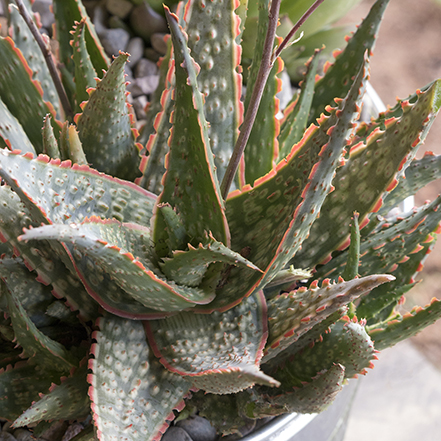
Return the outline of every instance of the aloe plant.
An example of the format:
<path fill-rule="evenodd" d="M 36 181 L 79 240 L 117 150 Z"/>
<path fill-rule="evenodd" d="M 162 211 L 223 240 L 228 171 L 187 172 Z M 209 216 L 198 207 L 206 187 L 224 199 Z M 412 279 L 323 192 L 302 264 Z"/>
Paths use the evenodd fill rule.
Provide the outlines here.
<path fill-rule="evenodd" d="M 259 0 L 259 33 L 243 102 L 240 58 L 238 2 L 189 1 L 175 13 L 165 10 L 170 29 L 169 53 L 162 61 L 162 87 L 149 106 L 150 117 L 142 132 L 147 145 L 140 144 L 125 90 L 124 66 L 130 56 L 123 52 L 109 64 L 81 3 L 77 0 L 53 0 L 64 97 L 62 105 L 52 92 L 61 86 L 46 68 L 33 72 L 43 61 L 15 5 L 10 5 L 11 37 L 0 39 L 0 165 L 1 311 L 0 417 L 13 421 L 13 428 L 32 424 L 37 437 L 54 421 L 93 418 L 79 439 L 159 440 L 178 411 L 200 412 L 223 434 L 237 432 L 244 418 L 256 419 L 291 412 L 320 412 L 331 403 L 347 379 L 367 372 L 378 351 L 418 332 L 441 316 L 441 302 L 435 299 L 429 306 L 401 315 L 397 308 L 434 243 L 441 219 L 441 199 L 398 216 L 392 208 L 438 175 L 438 156 L 413 159 L 440 107 L 441 80 L 434 81 L 369 122 L 358 121 L 369 70 L 369 60 L 387 0 L 378 1 L 322 78 L 316 79 L 317 57 L 310 59 L 300 91 L 279 117 L 280 53 L 286 42 L 271 38 L 276 29 L 278 3 Z"/>

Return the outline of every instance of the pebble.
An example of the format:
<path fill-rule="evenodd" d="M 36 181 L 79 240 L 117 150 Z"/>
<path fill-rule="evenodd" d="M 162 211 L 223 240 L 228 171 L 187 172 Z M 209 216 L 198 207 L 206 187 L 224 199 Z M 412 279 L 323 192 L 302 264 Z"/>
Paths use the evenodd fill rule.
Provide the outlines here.
<path fill-rule="evenodd" d="M 126 0 L 107 0 L 106 5 L 106 7 L 110 14 L 114 15 L 122 19 L 123 19 L 127 18 L 131 11 L 133 7 L 133 5 L 130 1 Z"/>
<path fill-rule="evenodd" d="M 167 25 L 164 17 L 153 10 L 146 2 L 133 8 L 130 14 L 130 24 L 134 32 L 148 42 L 152 34 L 159 32 L 167 32 Z"/>
<path fill-rule="evenodd" d="M 152 61 L 145 58 L 141 58 L 143 59 L 140 59 L 136 66 L 134 70 L 134 74 L 135 78 L 139 78 L 148 76 L 157 75 L 158 73 L 158 67 L 156 63 Z"/>
<path fill-rule="evenodd" d="M 134 108 L 136 114 L 137 120 L 142 120 L 146 119 L 146 110 L 145 110 L 148 103 L 147 97 L 145 95 L 141 95 L 134 99 L 133 100 L 133 110 Z"/>
<path fill-rule="evenodd" d="M 119 51 L 124 51 L 129 41 L 130 37 L 127 31 L 120 29 L 107 29 L 99 34 L 100 39 L 103 46 L 106 52 L 110 55 L 118 55 Z"/>
<path fill-rule="evenodd" d="M 154 92 L 158 86 L 159 82 L 159 76 L 155 75 L 134 79 L 127 87 L 127 89 L 133 96 L 133 98 L 137 98 L 141 95 L 148 95 Z"/>
<path fill-rule="evenodd" d="M 126 51 L 131 55 L 130 58 L 131 65 L 134 66 L 140 61 L 143 56 L 145 48 L 144 40 L 140 37 L 135 37 L 131 39 L 130 40 L 126 48 Z"/>
<path fill-rule="evenodd" d="M 34 441 L 35 439 L 33 435 L 29 430 L 23 428 L 19 428 L 15 430 L 14 429 L 13 435 L 17 441 Z"/>
<path fill-rule="evenodd" d="M 165 33 L 155 33 L 151 35 L 151 42 L 152 48 L 160 54 L 162 55 L 166 54 L 168 47 L 167 48 L 167 43 L 164 41 Z"/>
<path fill-rule="evenodd" d="M 176 427 L 183 429 L 188 433 L 193 441 L 215 441 L 217 437 L 216 430 L 207 419 L 197 415 L 188 418 L 180 421 L 176 423 Z"/>
<path fill-rule="evenodd" d="M 48 30 L 52 30 L 52 25 L 55 21 L 54 15 L 51 10 L 52 0 L 35 0 L 32 6 L 32 10 L 40 15 L 40 20 L 43 27 Z"/>
<path fill-rule="evenodd" d="M 10 433 L 6 431 L 0 431 L 0 441 L 16 441 L 16 438 Z"/>
<path fill-rule="evenodd" d="M 171 426 L 173 427 L 169 427 L 162 437 L 161 441 L 192 441 L 192 439 L 188 433 L 183 429 L 175 426 Z"/>

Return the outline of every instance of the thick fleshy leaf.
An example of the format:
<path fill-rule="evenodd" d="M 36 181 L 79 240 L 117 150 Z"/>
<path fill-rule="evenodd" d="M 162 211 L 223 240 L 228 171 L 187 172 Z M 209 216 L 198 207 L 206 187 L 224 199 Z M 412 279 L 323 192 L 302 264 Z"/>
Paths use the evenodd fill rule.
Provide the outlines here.
<path fill-rule="evenodd" d="M 264 271 L 264 275 L 243 274 L 233 268 L 226 284 L 219 292 L 211 307 L 223 309 L 235 304 L 254 290 L 264 286 L 283 269 L 290 258 L 299 248 L 320 210 L 321 205 L 331 189 L 331 182 L 352 125 L 352 120 L 359 110 L 358 103 L 364 91 L 365 76 L 368 71 L 362 70 L 359 75 L 347 99 L 340 102 L 340 109 L 333 109 L 330 117 L 323 116 L 318 127 L 312 125 L 305 134 L 302 142 L 297 144 L 287 158 L 280 162 L 273 171 L 256 182 L 253 188 L 246 186 L 240 191 L 231 192 L 227 201 L 227 215 L 232 236 L 232 250 L 238 250 L 257 266 Z"/>
<path fill-rule="evenodd" d="M 0 98 L 0 147 L 8 147 L 10 150 L 14 150 L 18 149 L 25 153 L 29 152 L 35 154 L 36 152 L 27 135 L 20 123 L 12 114 Z"/>
<path fill-rule="evenodd" d="M 99 40 L 96 34 L 95 28 L 87 14 L 85 7 L 80 0 L 53 0 L 53 10 L 55 18 L 55 36 L 59 44 L 59 50 L 58 55 L 61 63 L 66 66 L 69 72 L 73 75 L 75 71 L 74 64 L 72 59 L 73 49 L 70 44 L 71 37 L 69 32 L 73 29 L 75 22 L 79 22 L 83 19 L 85 19 L 87 49 L 98 76 L 102 78 L 103 70 L 107 69 L 110 64 L 109 59 L 105 53 Z"/>
<path fill-rule="evenodd" d="M 404 175 L 398 180 L 398 184 L 390 193 L 386 195 L 383 205 L 378 213 L 381 215 L 386 216 L 389 211 L 400 204 L 406 198 L 414 195 L 422 188 L 426 185 L 435 180 L 441 178 L 441 155 L 435 155 L 431 152 L 426 152 L 422 158 L 413 160 L 406 169 Z"/>
<path fill-rule="evenodd" d="M 16 46 L 22 53 L 27 62 L 29 67 L 33 73 L 32 79 L 38 81 L 43 91 L 43 97 L 44 101 L 50 102 L 54 108 L 57 115 L 59 115 L 60 109 L 60 105 L 57 92 L 42 52 L 39 46 L 21 15 L 17 7 L 13 4 L 9 4 L 9 34 Z M 28 8 L 28 12 L 33 15 L 31 8 Z"/>
<path fill-rule="evenodd" d="M 239 0 L 223 0 L 210 3 L 208 7 L 199 1 L 191 0 L 186 5 L 184 19 L 187 23 L 188 43 L 192 56 L 201 68 L 197 79 L 200 91 L 205 95 L 204 113 L 209 125 L 208 133 L 211 150 L 215 156 L 214 163 L 218 180 L 221 182 L 233 151 L 242 117 L 243 106 L 240 101 L 242 84 L 241 76 L 238 72 L 240 61 L 240 48 L 235 41 L 239 34 L 239 25 L 240 21 L 234 10 L 239 7 Z"/>
<path fill-rule="evenodd" d="M 292 149 L 295 144 L 300 141 L 306 129 L 308 117 L 314 93 L 315 79 L 319 60 L 318 53 L 307 63 L 308 68 L 301 84 L 301 88 L 300 93 L 294 102 L 289 104 L 284 112 L 284 120 L 282 124 L 281 132 L 278 138 L 279 144 L 279 160 L 285 158 Z"/>
<path fill-rule="evenodd" d="M 333 184 L 336 188 L 323 205 L 320 216 L 311 228 L 310 235 L 292 262 L 295 266 L 301 264 L 308 267 L 312 267 L 329 259 L 331 252 L 348 245 L 350 230 L 350 219 L 353 212 L 357 211 L 360 215 L 360 224 L 366 225 L 367 217 L 370 212 L 378 210 L 382 202 L 382 197 L 385 192 L 391 190 L 397 184 L 397 174 L 401 172 L 404 163 L 411 157 L 415 156 L 417 148 L 423 141 L 441 105 L 440 96 L 441 82 L 437 81 L 423 92 L 417 92 L 417 100 L 411 104 L 407 102 L 402 103 L 402 116 L 386 121 L 384 132 L 379 129 L 372 132 L 365 142 L 352 147 L 346 163 L 338 169 Z"/>
<path fill-rule="evenodd" d="M 373 342 L 367 333 L 363 324 L 350 321 L 347 316 L 345 320 L 341 320 L 331 327 L 330 332 L 326 333 L 314 343 L 275 366 L 266 370 L 281 382 L 280 390 L 288 391 L 299 386 L 300 388 L 304 382 L 309 382 L 321 371 L 330 369 L 336 363 L 345 366 L 345 378 L 351 378 L 361 373 L 365 373 L 365 369 L 372 367 L 372 361 L 376 359 L 376 351 Z"/>
<path fill-rule="evenodd" d="M 47 395 L 43 396 L 13 422 L 13 427 L 20 427 L 35 423 L 42 421 L 55 420 L 67 420 L 80 419 L 86 417 L 90 412 L 90 401 L 87 394 L 89 386 L 86 380 L 87 366 L 85 368 L 77 369 L 72 375 L 67 378 L 59 385 L 52 385 Z"/>
<path fill-rule="evenodd" d="M 129 105 L 126 99 L 126 87 L 124 66 L 130 54 L 121 53 L 112 63 L 102 80 L 98 82 L 95 89 L 89 89 L 90 98 L 83 106 L 83 112 L 75 117 L 84 152 L 90 164 L 98 170 L 119 178 L 132 181 L 140 175 L 139 167 L 141 146 L 134 141 L 138 134 L 132 127 L 132 116 L 129 111 Z"/>
<path fill-rule="evenodd" d="M 26 361 L 18 362 L 14 367 L 9 366 L 5 369 L 0 369 L 0 389 L 2 392 L 2 398 L 0 401 L 0 416 L 9 420 L 13 420 L 22 414 L 23 410 L 28 408 L 34 401 L 39 399 L 39 393 L 46 393 L 49 389 L 53 381 L 59 381 L 59 376 L 55 376 L 46 369 L 40 366 L 36 366 Z"/>
<path fill-rule="evenodd" d="M 53 240 L 63 242 L 73 265 L 87 290 L 104 308 L 118 315 L 125 316 L 125 304 L 129 296 L 144 307 L 136 313 L 140 316 L 152 310 L 166 313 L 179 311 L 210 302 L 214 298 L 214 293 L 207 293 L 197 288 L 192 288 L 178 285 L 172 281 L 168 281 L 153 264 L 150 246 L 150 229 L 136 224 L 122 224 L 115 220 L 103 220 L 93 217 L 80 224 L 63 225 L 59 224 L 44 226 L 25 231 L 19 240 Z M 121 288 L 127 294 L 121 298 L 117 298 Z M 121 301 L 121 312 L 112 305 Z"/>
<path fill-rule="evenodd" d="M 392 346 L 403 340 L 415 335 L 428 326 L 436 322 L 441 316 L 441 301 L 435 298 L 433 298 L 430 304 L 425 306 L 424 308 L 416 307 L 410 312 L 401 317 L 401 315 L 392 320 L 379 326 L 378 325 L 368 329 L 369 334 L 374 342 L 375 346 L 379 351 Z"/>
<path fill-rule="evenodd" d="M 35 274 L 31 273 L 20 259 L 16 258 L 7 258 L 3 256 L 0 260 L 0 276 L 5 283 L 8 290 L 14 292 L 18 301 L 20 302 L 31 321 L 38 327 L 50 325 L 54 320 L 45 314 L 46 308 L 55 301 L 50 288 L 36 281 Z M 0 303 L 3 307 L 3 302 L 7 303 L 6 296 L 2 296 Z"/>
<path fill-rule="evenodd" d="M 320 116 L 327 106 L 333 103 L 334 98 L 338 97 L 343 98 L 348 92 L 351 86 L 351 79 L 357 74 L 364 63 L 364 55 L 366 51 L 371 52 L 375 43 L 382 17 L 389 0 L 377 0 L 371 9 L 369 13 L 350 40 L 342 53 L 338 56 L 333 64 L 327 68 L 325 75 L 316 84 L 311 110 L 309 122 L 314 123 Z"/>
<path fill-rule="evenodd" d="M 169 203 L 181 217 L 185 228 L 193 246 L 197 246 L 205 240 L 207 232 L 211 233 L 215 239 L 229 246 L 229 233 L 224 211 L 224 205 L 220 195 L 219 185 L 216 175 L 208 135 L 208 125 L 203 112 L 203 96 L 198 89 L 196 76 L 198 67 L 190 56 L 186 42 L 187 38 L 180 27 L 176 16 L 167 11 L 174 49 L 176 84 L 174 94 L 173 128 L 171 132 L 169 144 L 171 148 L 166 160 L 166 173 L 163 179 L 164 189 L 158 199 L 158 203 Z M 162 217 L 156 215 L 153 234 L 156 252 L 159 257 L 166 257 L 168 250 L 164 243 L 167 234 L 164 230 L 164 225 Z"/>
<path fill-rule="evenodd" d="M 272 170 L 276 164 L 276 160 L 278 156 L 278 143 L 277 138 L 280 128 L 280 121 L 276 117 L 279 111 L 279 99 L 275 96 L 281 89 L 281 81 L 276 75 L 281 72 L 283 65 L 282 60 L 279 57 L 274 63 L 266 83 L 259 106 L 259 109 L 244 152 L 244 181 L 243 185 L 248 184 L 253 185 L 254 181 Z M 259 16 L 257 34 L 257 38 L 253 55 L 253 60 L 249 72 L 247 83 L 249 85 L 244 101 L 245 112 L 247 111 L 253 90 L 253 85 L 255 84 L 262 61 L 263 50 L 269 21 L 269 0 L 258 0 Z M 276 44 L 280 43 L 281 39 L 274 43 Z"/>
<path fill-rule="evenodd" d="M 146 332 L 151 346 L 156 356 L 160 357 L 160 361 L 168 369 L 185 377 L 196 387 L 215 394 L 235 393 L 257 383 L 274 387 L 279 384 L 259 370 L 259 363 L 267 335 L 266 318 L 266 307 L 262 293 L 245 299 L 240 305 L 224 313 L 200 314 L 182 313 L 161 322 L 155 321 L 145 322 Z"/>
<path fill-rule="evenodd" d="M 73 38 L 70 43 L 73 49 L 73 53 L 72 58 L 75 65 L 75 78 L 76 94 L 75 98 L 78 107 L 83 101 L 88 101 L 89 97 L 87 92 L 88 88 L 96 86 L 96 80 L 97 74 L 91 60 L 87 50 L 85 37 L 87 25 L 87 21 L 84 17 L 78 24 L 77 22 L 72 32 Z"/>
<path fill-rule="evenodd" d="M 222 262 L 230 265 L 239 266 L 244 269 L 248 268 L 252 270 L 259 271 L 257 267 L 239 254 L 226 247 L 221 243 L 212 239 L 206 246 L 200 244 L 198 248 L 189 247 L 189 251 L 175 251 L 172 258 L 165 258 L 163 263 L 160 263 L 161 271 L 170 279 L 181 285 L 190 286 L 198 286 L 202 281 L 210 264 L 217 262 Z"/>
<path fill-rule="evenodd" d="M 181 377 L 166 370 L 153 355 L 147 344 L 142 323 L 131 320 L 126 320 L 110 315 L 99 319 L 98 330 L 92 335 L 96 341 L 91 348 L 94 358 L 89 361 L 89 368 L 94 372 L 87 377 L 91 386 L 88 393 L 92 401 L 93 416 L 98 433 L 98 439 L 103 441 L 114 438 L 128 438 L 133 441 L 140 440 L 144 441 L 159 440 L 170 422 L 174 418 L 173 409 L 181 410 L 184 406 L 183 400 L 190 388 L 190 383 Z"/>
<path fill-rule="evenodd" d="M 47 115 L 44 120 L 42 131 L 43 145 L 43 154 L 47 155 L 53 159 L 61 159 L 61 156 L 57 140 L 55 136 L 53 128 L 51 124 L 51 119 L 50 115 Z"/>
<path fill-rule="evenodd" d="M 60 374 L 66 374 L 74 367 L 78 366 L 78 360 L 63 346 L 59 343 L 49 338 L 39 330 L 28 317 L 15 292 L 9 290 L 3 294 L 6 295 L 8 300 L 8 309 L 17 342 L 23 349 L 23 356 L 30 357 L 37 365 L 42 366 L 49 370 L 59 372 Z"/>
<path fill-rule="evenodd" d="M 34 160 L 31 155 L 20 156 L 20 152 L 10 152 L 0 149 L 0 175 L 17 193 L 31 212 L 33 219 L 40 223 L 63 223 L 80 222 L 85 218 L 95 215 L 105 218 L 114 218 L 124 222 L 134 222 L 144 225 L 149 225 L 156 198 L 153 194 L 130 182 L 123 181 L 97 172 L 87 166 L 71 165 L 70 161 L 49 160 L 47 156 L 40 156 Z M 51 187 L 51 191 L 43 191 L 46 186 Z"/>
<path fill-rule="evenodd" d="M 3 184 L 0 188 L 0 229 L 2 240 L 6 240 L 13 248 L 15 253 L 22 257 L 27 267 L 35 270 L 38 275 L 37 280 L 44 284 L 51 284 L 53 288 L 52 294 L 58 298 L 66 298 L 68 304 L 71 309 L 79 312 L 79 317 L 85 321 L 96 319 L 98 312 L 98 305 L 87 293 L 81 283 L 54 254 L 51 248 L 46 244 L 41 242 L 31 244 L 16 240 L 23 232 L 23 228 L 38 227 L 39 222 L 32 222 L 30 213 L 19 199 L 18 195 L 7 186 Z"/>
<path fill-rule="evenodd" d="M 385 224 L 382 229 L 362 238 L 360 246 L 360 259 L 359 274 L 363 276 L 374 273 L 389 273 L 394 271 L 398 264 L 406 260 L 409 254 L 419 251 L 420 245 L 427 240 L 428 235 L 436 231 L 441 220 L 440 206 L 441 202 L 441 197 L 437 197 L 432 203 L 422 207 L 404 218 L 399 218 L 395 223 Z M 343 271 L 347 260 L 347 251 L 332 259 L 329 263 L 320 267 L 314 275 L 317 279 L 327 277 L 336 280 Z"/>
<path fill-rule="evenodd" d="M 341 280 L 335 284 L 330 284 L 328 279 L 323 282 L 319 288 L 317 282 L 313 282 L 309 289 L 301 288 L 296 291 L 278 296 L 268 302 L 268 312 L 269 336 L 263 361 L 265 363 L 272 359 L 268 366 L 276 367 L 280 360 L 281 352 L 287 349 L 290 354 L 289 346 L 319 323 L 333 314 L 343 306 L 368 293 L 377 286 L 394 280 L 394 276 L 384 275 L 373 275 L 362 278 L 356 279 L 345 282 Z"/>
<path fill-rule="evenodd" d="M 357 306 L 356 313 L 357 317 L 369 319 L 369 325 L 373 321 L 380 321 L 385 318 L 381 316 L 390 312 L 389 306 L 394 306 L 399 303 L 405 293 L 416 284 L 415 279 L 416 275 L 423 269 L 423 263 L 435 244 L 434 234 L 428 234 L 427 237 L 402 259 L 398 263 L 390 272 L 397 278 L 387 286 L 379 287 L 372 291 L 371 295 L 367 297 Z M 388 308 L 383 315 L 381 312 Z M 436 230 L 439 231 L 438 225 Z M 405 246 L 404 248 L 410 249 Z"/>
<path fill-rule="evenodd" d="M 52 105 L 44 101 L 43 96 L 43 92 L 39 83 L 32 80 L 33 73 L 24 58 L 20 50 L 16 48 L 13 41 L 9 37 L 5 38 L 0 38 L 0 59 L 8 61 L 0 64 L 0 98 L 12 114 L 20 123 L 37 153 L 43 152 L 41 129 L 45 117 L 49 113 L 55 116 L 55 112 Z M 59 128 L 57 124 L 54 124 L 54 130 L 58 132 Z M 16 86 L 20 83 L 20 87 Z"/>
<path fill-rule="evenodd" d="M 334 364 L 330 369 L 319 373 L 312 381 L 303 385 L 302 387 L 288 391 L 256 387 L 248 395 L 246 390 L 238 397 L 239 407 L 243 409 L 246 416 L 253 418 L 259 418 L 295 412 L 302 413 L 318 413 L 326 409 L 334 400 L 342 388 L 345 375 L 345 367 L 339 364 Z"/>

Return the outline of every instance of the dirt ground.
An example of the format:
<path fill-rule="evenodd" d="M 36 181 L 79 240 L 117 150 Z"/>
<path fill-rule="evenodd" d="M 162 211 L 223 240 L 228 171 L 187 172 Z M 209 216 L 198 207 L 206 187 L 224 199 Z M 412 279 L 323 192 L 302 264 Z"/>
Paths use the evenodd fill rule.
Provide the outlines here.
<path fill-rule="evenodd" d="M 437 4 L 435 0 L 391 0 L 381 27 L 371 64 L 371 82 L 385 104 L 394 104 L 396 97 L 403 98 L 435 79 L 441 77 L 441 2 Z M 412 291 L 413 295 L 406 300 L 406 309 L 410 309 L 415 305 L 425 305 L 434 297 L 441 298 L 441 237 L 427 260 L 420 276 L 421 282 Z M 437 322 L 411 340 L 437 367 L 441 370 L 441 322 Z M 439 115 L 426 139 L 425 145 L 421 146 L 417 156 L 421 157 L 425 151 L 432 151 L 436 154 L 441 154 L 441 115 Z M 427 200 L 432 200 L 441 193 L 441 179 L 423 189 L 416 196 L 416 206 Z M 357 22 L 366 15 L 374 0 L 363 0 L 360 5 L 353 10 L 345 20 Z"/>

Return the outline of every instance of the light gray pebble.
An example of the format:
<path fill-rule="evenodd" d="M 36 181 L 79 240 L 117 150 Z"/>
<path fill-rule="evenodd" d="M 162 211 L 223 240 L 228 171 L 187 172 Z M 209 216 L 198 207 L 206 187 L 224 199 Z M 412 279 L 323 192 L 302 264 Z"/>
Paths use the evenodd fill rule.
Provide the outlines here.
<path fill-rule="evenodd" d="M 16 441 L 16 439 L 11 433 L 2 430 L 1 432 L 0 430 L 0 441 Z"/>
<path fill-rule="evenodd" d="M 52 0 L 36 0 L 32 6 L 32 10 L 39 13 L 42 26 L 47 29 L 51 29 L 52 25 L 55 21 L 54 15 L 50 8 L 52 4 Z"/>
<path fill-rule="evenodd" d="M 167 51 L 167 43 L 164 41 L 165 33 L 155 33 L 151 35 L 151 44 L 154 50 L 162 55 L 164 55 Z"/>
<path fill-rule="evenodd" d="M 145 95 L 141 95 L 139 96 L 133 100 L 133 108 L 134 108 L 137 119 L 138 120 L 142 120 L 146 119 L 146 113 L 145 109 L 148 102 L 147 98 Z"/>
<path fill-rule="evenodd" d="M 159 83 L 159 75 L 151 75 L 149 76 L 135 79 L 127 86 L 127 90 L 132 94 L 133 98 L 137 98 L 141 95 L 149 95 L 155 91 Z"/>
<path fill-rule="evenodd" d="M 13 434 L 17 441 L 34 441 L 35 439 L 33 435 L 29 430 L 21 428 L 14 430 Z"/>
<path fill-rule="evenodd" d="M 107 0 L 106 5 L 106 7 L 110 14 L 114 15 L 122 19 L 125 19 L 130 13 L 133 7 L 133 5 L 130 1 L 126 0 Z"/>
<path fill-rule="evenodd" d="M 70 425 L 65 432 L 61 441 L 69 441 L 78 434 L 84 429 L 84 426 L 80 423 L 77 422 Z"/>
<path fill-rule="evenodd" d="M 105 24 L 106 23 L 108 14 L 103 5 L 99 4 L 94 8 L 93 21 L 93 23 L 96 31 L 99 36 L 107 30 L 107 28 Z"/>
<path fill-rule="evenodd" d="M 130 57 L 130 61 L 132 66 L 135 66 L 138 62 L 143 56 L 145 48 L 144 42 L 142 38 L 138 37 L 131 38 L 126 48 L 126 51 L 131 55 Z"/>
<path fill-rule="evenodd" d="M 130 38 L 128 32 L 123 29 L 107 29 L 99 34 L 100 39 L 105 50 L 109 55 L 118 55 L 119 50 L 123 51 L 125 50 Z"/>
<path fill-rule="evenodd" d="M 172 426 L 166 431 L 162 437 L 161 441 L 192 441 L 192 439 L 188 433 L 183 429 L 175 426 Z"/>
<path fill-rule="evenodd" d="M 158 73 L 158 67 L 156 63 L 150 60 L 143 58 L 142 57 L 136 65 L 136 66 L 134 70 L 134 74 L 135 78 L 140 78 L 153 75 L 157 75 Z"/>
<path fill-rule="evenodd" d="M 155 62 L 156 62 L 160 59 L 161 55 L 161 54 L 156 51 L 152 48 L 151 47 L 147 47 L 144 52 L 144 57 Z"/>
<path fill-rule="evenodd" d="M 193 441 L 215 441 L 216 437 L 217 437 L 216 430 L 207 419 L 197 415 L 188 418 L 180 421 L 176 423 L 176 426 L 181 428 L 185 430 L 190 436 Z"/>
<path fill-rule="evenodd" d="M 146 2 L 132 9 L 130 16 L 130 23 L 133 30 L 136 34 L 144 39 L 144 40 L 149 41 L 152 34 L 158 32 L 167 32 L 167 27 L 165 18 L 152 9 Z"/>

